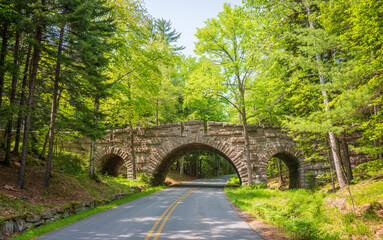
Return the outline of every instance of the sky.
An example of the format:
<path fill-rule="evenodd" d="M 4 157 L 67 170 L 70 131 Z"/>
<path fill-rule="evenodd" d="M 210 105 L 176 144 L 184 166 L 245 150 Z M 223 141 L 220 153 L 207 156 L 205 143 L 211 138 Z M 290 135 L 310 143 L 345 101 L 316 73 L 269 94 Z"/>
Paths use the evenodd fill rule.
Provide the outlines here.
<path fill-rule="evenodd" d="M 196 32 L 196 28 L 201 28 L 205 26 L 204 21 L 210 18 L 215 18 L 219 12 L 223 10 L 223 3 L 226 2 L 235 5 L 241 5 L 242 0 L 144 0 L 146 8 L 151 16 L 155 18 L 162 18 L 171 21 L 173 29 L 182 34 L 176 45 L 187 47 L 182 51 L 186 55 L 190 55 L 194 56 L 193 50 L 194 48 L 194 44 L 197 40 L 194 36 Z"/>

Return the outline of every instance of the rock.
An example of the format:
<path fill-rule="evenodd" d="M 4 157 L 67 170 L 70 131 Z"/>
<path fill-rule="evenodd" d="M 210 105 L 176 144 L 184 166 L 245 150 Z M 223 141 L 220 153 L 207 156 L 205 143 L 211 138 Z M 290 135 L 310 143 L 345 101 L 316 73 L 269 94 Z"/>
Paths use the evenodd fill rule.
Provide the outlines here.
<path fill-rule="evenodd" d="M 341 210 L 345 210 L 346 208 L 346 203 L 347 199 L 345 198 L 341 198 L 341 200 L 340 198 L 338 202 L 337 206 L 338 204 L 338 209 Z"/>
<path fill-rule="evenodd" d="M 248 192 L 246 195 L 250 196 L 251 194 L 251 192 Z"/>
<path fill-rule="evenodd" d="M 44 220 L 40 220 L 40 221 L 34 223 L 33 225 L 36 226 L 36 227 L 44 224 Z"/>
<path fill-rule="evenodd" d="M 26 220 L 26 221 L 32 223 L 33 223 L 37 222 L 41 220 L 41 216 L 37 215 L 34 216 L 25 218 L 27 219 Z"/>
<path fill-rule="evenodd" d="M 16 191 L 15 187 L 10 185 L 6 185 L 5 184 L 4 189 L 14 191 Z"/>
<path fill-rule="evenodd" d="M 28 201 L 28 197 L 25 195 L 23 195 L 19 198 L 24 201 Z"/>
<path fill-rule="evenodd" d="M 276 195 L 272 195 L 270 199 L 273 199 L 275 196 Z"/>
<path fill-rule="evenodd" d="M 7 220 L 9 221 L 5 221 L 5 223 L 1 224 L 0 227 L 0 236 L 8 236 L 14 233 L 14 228 L 15 222 L 12 220 Z M 2 239 L 1 237 L 0 239 Z"/>
<path fill-rule="evenodd" d="M 382 210 L 382 205 L 378 203 L 367 203 L 369 204 L 364 204 L 364 205 L 360 207 L 359 212 L 362 215 L 366 215 L 371 214 L 376 215 L 378 216 L 380 212 L 378 211 Z"/>
<path fill-rule="evenodd" d="M 17 218 L 14 226 L 14 231 L 16 232 L 20 232 L 26 229 L 27 227 L 26 221 L 22 218 L 18 218 L 18 220 Z"/>
<path fill-rule="evenodd" d="M 42 218 L 47 219 L 49 219 L 53 217 L 57 212 L 57 210 L 55 209 L 51 209 L 45 212 L 44 213 L 42 216 Z"/>
<path fill-rule="evenodd" d="M 59 213 L 63 213 L 64 212 L 64 208 L 62 207 L 58 207 L 57 209 L 56 207 L 56 212 Z"/>

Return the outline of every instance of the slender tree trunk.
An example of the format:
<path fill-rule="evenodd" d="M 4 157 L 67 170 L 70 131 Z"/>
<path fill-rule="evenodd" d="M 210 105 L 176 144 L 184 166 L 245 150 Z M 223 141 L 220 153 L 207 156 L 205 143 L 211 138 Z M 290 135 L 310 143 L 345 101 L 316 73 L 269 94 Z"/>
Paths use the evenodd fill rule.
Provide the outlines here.
<path fill-rule="evenodd" d="M 28 47 L 28 50 L 24 69 L 23 76 L 21 91 L 19 102 L 19 108 L 17 120 L 16 132 L 15 141 L 15 145 L 13 151 L 14 154 L 18 155 L 19 153 L 19 147 L 21 136 L 21 129 L 23 118 L 23 112 L 22 108 L 24 107 L 25 101 L 26 89 L 28 77 L 29 68 L 30 64 L 30 58 L 32 47 L 31 43 Z"/>
<path fill-rule="evenodd" d="M 159 112 L 159 100 L 157 97 L 156 102 L 156 109 L 155 116 L 156 126 L 160 125 L 159 124 L 159 120 L 158 118 Z"/>
<path fill-rule="evenodd" d="M 6 69 L 5 66 L 5 62 L 7 53 L 8 41 L 8 27 L 9 23 L 4 21 L 1 35 L 2 39 L 2 42 L 0 56 L 0 106 L 2 106 L 2 99 L 4 92 L 4 81 Z"/>
<path fill-rule="evenodd" d="M 92 137 L 91 142 L 90 154 L 89 163 L 89 175 L 91 179 L 95 179 L 96 178 L 95 171 L 95 159 L 96 143 L 96 139 Z M 98 121 L 97 117 L 99 109 L 99 99 L 97 98 L 95 98 L 94 111 L 94 124 L 96 128 L 98 125 Z"/>
<path fill-rule="evenodd" d="M 338 154 L 337 144 L 337 140 L 335 135 L 333 132 L 329 132 L 329 138 L 331 150 L 333 157 L 335 167 L 338 180 L 340 187 L 341 188 L 342 188 L 346 187 L 347 183 L 342 171 L 341 160 Z M 325 84 L 325 81 L 324 76 L 320 69 L 321 63 L 321 55 L 317 54 L 319 55 L 316 55 L 316 59 L 318 64 L 318 70 L 320 83 L 322 87 L 322 91 L 321 92 L 324 99 L 323 100 L 325 107 L 325 111 L 328 112 L 328 108 L 329 102 L 327 92 L 324 88 Z M 308 17 L 309 27 L 311 29 L 315 29 L 314 25 L 312 20 L 310 20 L 311 10 L 308 4 L 307 0 L 305 0 L 306 4 L 306 9 L 308 13 Z"/>
<path fill-rule="evenodd" d="M 328 151 L 328 157 L 330 165 L 330 175 L 331 179 L 332 191 L 335 192 L 335 182 L 333 173 L 334 171 L 333 165 L 333 161 L 330 161 L 330 151 Z"/>
<path fill-rule="evenodd" d="M 278 159 L 278 168 L 281 185 L 282 184 L 284 183 L 284 181 L 282 173 L 282 164 L 280 159 Z"/>
<path fill-rule="evenodd" d="M 216 176 L 220 175 L 219 174 L 220 166 L 220 157 L 219 157 L 216 155 L 214 155 L 214 157 L 216 161 Z"/>
<path fill-rule="evenodd" d="M 270 177 L 273 178 L 275 177 L 274 168 L 274 161 L 276 160 L 273 160 L 273 164 L 270 164 Z"/>
<path fill-rule="evenodd" d="M 29 85 L 29 94 L 27 108 L 27 116 L 26 116 L 24 133 L 23 142 L 22 153 L 20 162 L 20 166 L 18 174 L 18 177 L 16 185 L 19 188 L 24 188 L 24 182 L 26 166 L 26 161 L 28 153 L 29 135 L 31 127 L 32 119 L 32 113 L 34 101 L 34 95 L 36 83 L 40 57 L 40 44 L 42 40 L 42 30 L 43 30 L 41 25 L 39 25 L 36 30 L 35 40 L 36 44 L 34 48 L 34 52 L 32 58 L 32 70 Z M 43 8 L 45 4 L 45 0 L 41 0 Z"/>
<path fill-rule="evenodd" d="M 247 166 L 248 176 L 248 182 L 249 186 L 253 184 L 252 174 L 252 170 L 250 156 L 250 145 L 248 131 L 247 127 L 246 110 L 244 106 L 242 109 L 242 113 L 243 131 L 245 143 L 245 154 Z"/>
<path fill-rule="evenodd" d="M 19 69 L 19 51 L 20 37 L 20 33 L 18 30 L 16 33 L 15 39 L 15 43 L 13 61 L 13 68 L 12 79 L 10 97 L 10 105 L 12 108 L 15 104 L 15 97 L 17 89 L 17 85 Z M 5 164 L 9 166 L 10 165 L 11 157 L 11 148 L 12 138 L 13 116 L 13 111 L 11 111 L 7 124 L 6 129 L 6 145 L 5 160 Z"/>
<path fill-rule="evenodd" d="M 348 184 L 350 184 L 353 179 L 353 176 L 351 164 L 348 147 L 347 143 L 343 138 L 340 142 L 341 157 L 343 165 L 344 166 L 347 179 Z"/>
<path fill-rule="evenodd" d="M 59 41 L 58 46 L 58 51 L 56 64 L 54 84 L 52 100 L 51 109 L 50 124 L 48 142 L 49 143 L 48 148 L 48 152 L 46 164 L 46 169 L 44 181 L 44 187 L 49 187 L 49 184 L 51 173 L 52 156 L 54 144 L 54 138 L 55 124 L 57 108 L 58 104 L 57 105 L 58 97 L 59 85 L 61 66 L 61 58 L 63 47 L 63 41 L 64 35 L 65 25 L 63 24 L 60 29 Z M 65 9 L 64 8 L 63 13 L 64 14 L 65 13 Z"/>
<path fill-rule="evenodd" d="M 129 125 L 130 129 L 130 144 L 131 150 L 132 166 L 132 178 L 135 179 L 137 178 L 136 173 L 136 159 L 134 147 L 134 130 L 132 126 L 132 122 L 130 121 Z"/>
<path fill-rule="evenodd" d="M 49 129 L 48 132 L 46 134 L 44 139 L 45 139 L 44 141 L 43 148 L 39 157 L 41 159 L 45 160 L 45 157 L 44 157 L 46 150 L 46 146 L 48 145 L 49 135 Z"/>
<path fill-rule="evenodd" d="M 185 156 L 181 157 L 180 162 L 179 160 L 180 164 L 180 175 L 183 176 L 184 174 L 184 157 Z"/>

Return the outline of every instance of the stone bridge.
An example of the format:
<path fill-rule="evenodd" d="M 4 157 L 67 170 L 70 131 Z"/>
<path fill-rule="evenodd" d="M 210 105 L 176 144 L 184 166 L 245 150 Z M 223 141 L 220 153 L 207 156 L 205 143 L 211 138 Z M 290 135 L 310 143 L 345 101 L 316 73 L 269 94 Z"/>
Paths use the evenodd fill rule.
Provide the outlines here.
<path fill-rule="evenodd" d="M 190 121 L 140 128 L 133 128 L 134 141 L 132 146 L 130 129 L 110 130 L 103 140 L 97 142 L 96 161 L 100 171 L 112 175 L 117 175 L 124 162 L 128 170 L 128 177 L 132 176 L 132 156 L 133 148 L 136 161 L 136 170 L 153 177 L 153 185 L 158 185 L 163 183 L 171 165 L 182 156 L 197 150 L 206 150 L 219 154 L 234 166 L 243 185 L 249 182 L 244 150 L 243 125 L 218 122 L 207 122 L 194 120 Z M 322 173 L 325 168 L 323 163 L 310 163 L 304 161 L 304 157 L 299 150 L 295 149 L 296 142 L 278 127 L 249 125 L 250 153 L 252 174 L 254 183 L 267 183 L 267 177 L 266 172 L 269 160 L 273 157 L 277 157 L 285 162 L 289 170 L 290 188 L 305 187 L 305 174 L 311 171 L 315 173 Z M 82 153 L 88 150 L 90 144 L 89 140 L 77 139 L 63 147 L 72 152 Z"/>

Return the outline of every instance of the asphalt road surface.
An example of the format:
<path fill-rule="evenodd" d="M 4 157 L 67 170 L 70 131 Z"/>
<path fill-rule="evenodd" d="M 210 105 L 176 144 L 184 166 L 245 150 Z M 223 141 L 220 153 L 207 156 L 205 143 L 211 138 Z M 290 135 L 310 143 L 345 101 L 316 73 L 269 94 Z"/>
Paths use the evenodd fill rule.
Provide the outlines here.
<path fill-rule="evenodd" d="M 51 239 L 114 239 L 118 240 L 127 239 L 139 239 L 143 240 L 156 239 L 213 239 L 248 240 L 248 239 L 257 240 L 264 239 L 250 228 L 248 224 L 241 219 L 226 199 L 223 190 L 223 185 L 229 177 L 217 177 L 219 178 L 202 179 L 166 189 L 127 203 L 97 214 L 62 228 L 38 238 L 42 240 Z"/>

